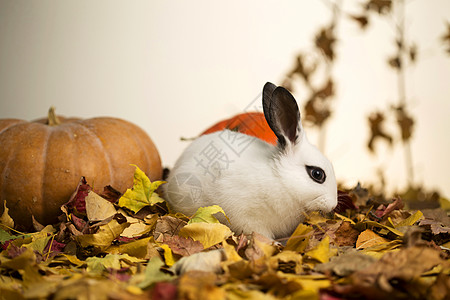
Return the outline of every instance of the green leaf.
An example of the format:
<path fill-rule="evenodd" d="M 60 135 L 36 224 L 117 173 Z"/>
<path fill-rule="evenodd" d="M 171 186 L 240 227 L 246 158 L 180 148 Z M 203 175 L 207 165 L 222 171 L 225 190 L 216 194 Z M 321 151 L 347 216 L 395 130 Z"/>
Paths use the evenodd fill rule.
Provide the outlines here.
<path fill-rule="evenodd" d="M 103 271 L 109 268 L 111 269 L 118 270 L 121 268 L 120 261 L 120 255 L 114 254 L 107 254 L 106 256 L 101 258 L 99 257 L 89 257 L 86 259 L 87 267 L 87 271 L 90 272 L 98 274 L 102 273 Z"/>
<path fill-rule="evenodd" d="M 213 206 L 204 207 L 200 207 L 193 216 L 188 223 L 188 224 L 204 222 L 209 223 L 219 223 L 218 219 L 213 215 L 217 213 L 221 213 L 227 218 L 228 222 L 229 220 L 225 213 L 221 207 L 217 205 L 211 205 Z"/>
<path fill-rule="evenodd" d="M 172 279 L 172 276 L 168 274 L 163 272 L 159 269 L 163 266 L 165 265 L 159 257 L 154 257 L 150 259 L 148 264 L 145 270 L 144 277 L 143 279 L 138 285 L 139 288 L 144 289 L 148 287 L 157 282 L 164 281 L 168 281 Z"/>
<path fill-rule="evenodd" d="M 134 175 L 133 188 L 127 190 L 124 194 L 119 200 L 118 205 L 121 207 L 125 207 L 131 210 L 136 213 L 144 207 L 147 206 L 152 205 L 163 202 L 164 200 L 158 196 L 155 192 L 161 184 L 166 183 L 163 181 L 157 181 L 151 182 L 150 180 L 141 169 L 135 165 L 136 169 Z"/>
<path fill-rule="evenodd" d="M 4 230 L 0 228 L 0 243 L 3 243 L 9 240 L 11 240 L 17 238 L 18 236 L 11 235 L 7 232 Z"/>

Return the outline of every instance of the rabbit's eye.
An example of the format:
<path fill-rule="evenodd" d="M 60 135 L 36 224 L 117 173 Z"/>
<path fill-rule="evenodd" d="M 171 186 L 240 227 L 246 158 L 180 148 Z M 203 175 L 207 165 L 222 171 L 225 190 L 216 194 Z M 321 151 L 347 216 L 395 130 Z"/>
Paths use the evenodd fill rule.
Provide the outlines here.
<path fill-rule="evenodd" d="M 325 174 L 324 170 L 318 167 L 310 166 L 306 166 L 307 171 L 309 176 L 316 182 L 321 184 L 325 182 L 326 178 L 326 174 Z"/>

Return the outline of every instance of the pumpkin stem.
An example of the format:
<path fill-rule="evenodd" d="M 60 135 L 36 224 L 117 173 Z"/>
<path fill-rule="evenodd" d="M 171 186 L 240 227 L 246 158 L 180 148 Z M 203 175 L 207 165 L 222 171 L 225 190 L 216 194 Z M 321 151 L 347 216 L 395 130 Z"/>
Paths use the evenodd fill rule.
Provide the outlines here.
<path fill-rule="evenodd" d="M 56 126 L 60 124 L 61 123 L 58 117 L 56 116 L 55 111 L 55 107 L 51 106 L 48 113 L 48 117 L 47 124 L 50 126 Z"/>

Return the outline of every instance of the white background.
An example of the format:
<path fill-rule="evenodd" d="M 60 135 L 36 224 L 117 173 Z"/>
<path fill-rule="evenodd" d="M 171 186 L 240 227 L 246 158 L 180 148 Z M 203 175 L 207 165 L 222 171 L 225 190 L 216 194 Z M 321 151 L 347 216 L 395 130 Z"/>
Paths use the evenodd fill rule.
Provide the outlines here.
<path fill-rule="evenodd" d="M 331 13 L 325 1 L 180 1 L 6 1 L 0 0 L 0 118 L 17 118 L 30 120 L 45 116 L 49 107 L 56 106 L 58 114 L 87 118 L 97 116 L 114 116 L 132 121 L 147 131 L 159 149 L 164 165 L 171 167 L 186 145 L 179 137 L 194 137 L 216 122 L 240 112 L 258 95 L 267 80 L 280 84 L 291 67 L 298 52 L 311 49 L 313 37 L 320 27 L 328 23 Z M 385 63 L 387 57 L 395 52 L 393 42 L 395 34 L 393 24 L 375 16 L 368 31 L 363 33 L 355 23 L 343 19 L 339 25 L 337 52 L 338 59 L 333 72 L 337 81 L 334 116 L 327 125 L 326 155 L 334 162 L 337 179 L 351 186 L 357 182 L 370 183 L 376 179 L 377 167 L 383 169 L 391 191 L 403 188 L 407 179 L 402 147 L 395 147 L 393 152 L 383 145 L 377 145 L 379 156 L 370 155 L 366 150 L 368 135 L 367 118 L 370 112 L 394 104 L 397 95 L 395 74 Z M 417 182 L 450 195 L 450 136 L 450 57 L 446 55 L 441 40 L 450 19 L 450 0 L 408 0 L 406 26 L 408 37 L 419 45 L 418 65 L 408 70 L 407 94 L 412 114 L 417 120 L 412 147 Z M 345 11 L 356 12 L 360 1 L 343 1 Z M 298 90 L 296 96 L 301 105 L 307 96 L 306 91 Z M 317 143 L 317 134 L 309 129 L 310 141 Z"/>

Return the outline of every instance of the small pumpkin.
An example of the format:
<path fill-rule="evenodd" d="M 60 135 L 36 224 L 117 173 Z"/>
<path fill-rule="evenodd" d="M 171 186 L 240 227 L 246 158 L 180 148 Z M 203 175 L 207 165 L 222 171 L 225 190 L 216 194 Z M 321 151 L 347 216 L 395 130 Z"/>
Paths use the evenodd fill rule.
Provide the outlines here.
<path fill-rule="evenodd" d="M 160 157 L 156 147 L 148 135 L 139 127 L 127 121 L 115 118 L 103 117 L 82 120 L 74 118 L 57 117 L 51 108 L 47 118 L 30 122 L 16 119 L 0 119 L 0 201 L 6 200 L 10 215 L 18 225 L 29 229 L 32 223 L 31 214 L 42 224 L 50 224 L 55 222 L 61 213 L 60 206 L 67 202 L 76 188 L 81 176 L 85 176 L 87 181 L 98 190 L 109 184 L 122 193 L 133 184 L 134 167 L 129 164 L 137 165 L 153 180 L 161 179 L 162 169 Z M 4 205 L 0 205 L 1 212 Z"/>
<path fill-rule="evenodd" d="M 202 133 L 202 135 L 211 133 L 222 130 L 227 129 L 240 132 L 246 134 L 259 138 L 267 142 L 275 145 L 277 142 L 277 137 L 270 128 L 262 112 L 245 112 L 237 115 L 231 118 L 218 122 Z"/>

